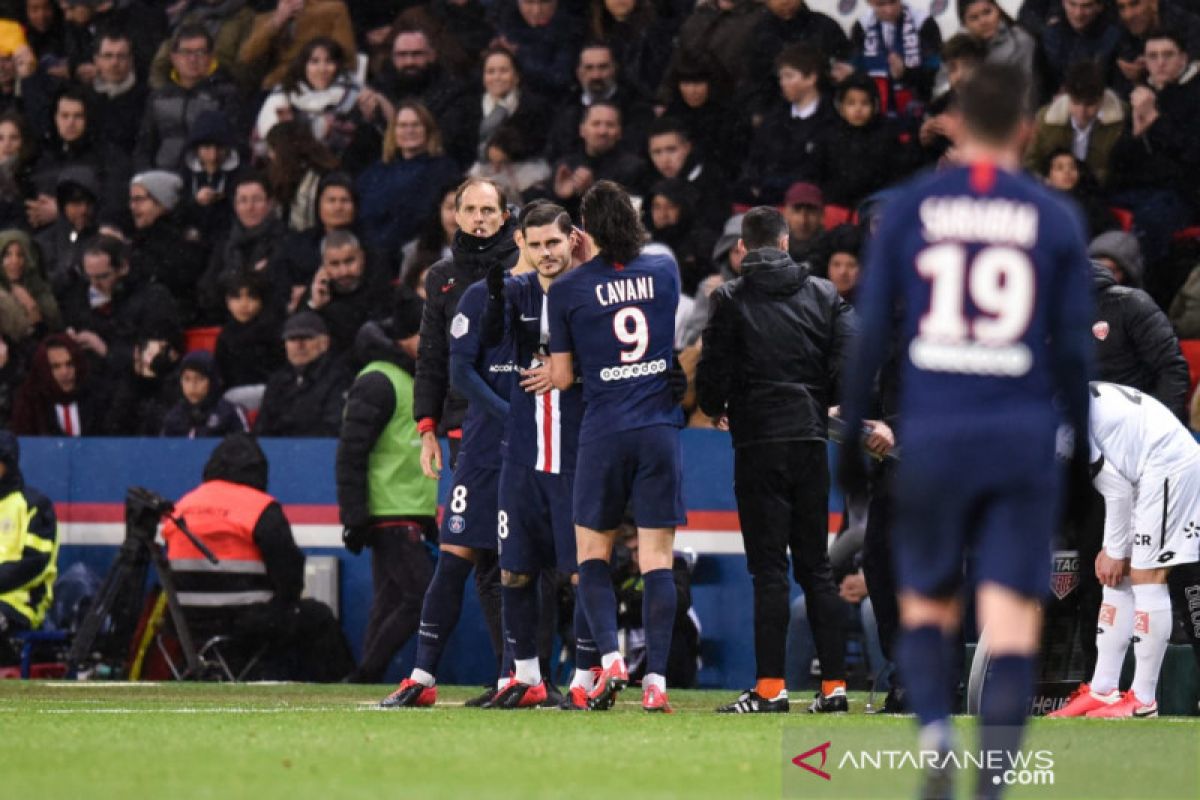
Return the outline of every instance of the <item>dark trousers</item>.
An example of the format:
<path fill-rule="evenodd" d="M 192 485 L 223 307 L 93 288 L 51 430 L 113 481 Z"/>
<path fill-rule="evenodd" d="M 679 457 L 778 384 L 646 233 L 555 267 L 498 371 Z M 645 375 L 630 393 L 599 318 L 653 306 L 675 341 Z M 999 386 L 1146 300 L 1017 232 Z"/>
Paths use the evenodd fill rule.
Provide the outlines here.
<path fill-rule="evenodd" d="M 433 573 L 433 563 L 425 544 L 421 526 L 414 524 L 374 529 L 372 540 L 372 564 L 373 600 L 364 638 L 363 653 L 358 676 L 364 682 L 379 682 L 396 654 L 418 630 L 423 598 Z"/>
<path fill-rule="evenodd" d="M 1102 546 L 1105 515 L 1105 504 L 1102 494 L 1093 490 L 1083 519 L 1076 524 L 1076 548 L 1079 554 L 1079 577 L 1077 615 L 1078 640 L 1084 659 L 1082 666 L 1085 680 L 1090 680 L 1097 657 L 1095 634 L 1103 589 L 1096 576 L 1095 565 L 1096 558 Z"/>
<path fill-rule="evenodd" d="M 735 448 L 734 487 L 747 562 L 754 588 L 754 623 L 758 678 L 784 678 L 785 654 L 789 615 L 789 550 L 793 574 L 804 592 L 824 681 L 845 679 L 845 634 L 841 622 L 843 611 L 828 557 L 828 500 L 830 481 L 825 441 L 754 444 Z"/>
<path fill-rule="evenodd" d="M 894 661 L 893 650 L 899 626 L 899 613 L 893 566 L 891 542 L 891 529 L 893 514 L 892 482 L 895 462 L 885 461 L 879 466 L 872 481 L 868 516 L 864 537 L 862 557 L 862 568 L 875 616 L 881 651 L 887 660 Z"/>

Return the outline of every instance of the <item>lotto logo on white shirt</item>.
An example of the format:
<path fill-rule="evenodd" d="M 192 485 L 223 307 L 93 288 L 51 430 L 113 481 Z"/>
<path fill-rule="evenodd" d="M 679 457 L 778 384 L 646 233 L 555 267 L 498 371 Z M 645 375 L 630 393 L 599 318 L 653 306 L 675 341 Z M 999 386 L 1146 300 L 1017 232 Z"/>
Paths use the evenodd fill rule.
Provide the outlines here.
<path fill-rule="evenodd" d="M 614 367 L 605 368 L 600 371 L 600 377 L 603 381 L 608 382 L 624 380 L 659 374 L 667 371 L 668 366 L 665 358 L 652 361 Z"/>

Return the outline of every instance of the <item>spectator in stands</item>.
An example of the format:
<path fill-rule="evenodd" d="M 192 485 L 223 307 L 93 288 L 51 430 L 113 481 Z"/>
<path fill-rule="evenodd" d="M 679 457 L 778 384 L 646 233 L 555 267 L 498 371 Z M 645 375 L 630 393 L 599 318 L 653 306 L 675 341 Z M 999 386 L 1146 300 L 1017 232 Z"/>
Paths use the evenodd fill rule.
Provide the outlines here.
<path fill-rule="evenodd" d="M 438 54 L 431 44 L 427 34 L 421 30 L 403 28 L 396 31 L 392 41 L 391 57 L 384 65 L 374 82 L 398 111 L 403 103 L 418 102 L 430 111 L 442 136 L 444 149 L 465 169 L 475 158 L 478 131 L 470 125 L 468 118 L 471 114 L 469 86 L 455 78 L 438 60 Z"/>
<path fill-rule="evenodd" d="M 384 27 L 378 37 L 386 47 L 391 29 L 424 30 L 441 61 L 455 76 L 471 75 L 480 65 L 480 56 L 494 39 L 496 34 L 492 18 L 495 5 L 477 0 L 431 0 L 429 2 L 410 5 L 401 12 L 391 27 Z M 367 37 L 374 48 L 376 43 L 371 37 L 372 32 L 368 31 Z M 358 3 L 352 10 L 354 14 L 364 4 Z"/>
<path fill-rule="evenodd" d="M 105 393 L 101 384 L 91 378 L 88 360 L 81 346 L 67 333 L 47 336 L 39 346 L 31 362 L 29 373 L 17 391 L 13 405 L 10 428 L 16 435 L 74 437 L 101 434 L 101 420 L 105 407 Z"/>
<path fill-rule="evenodd" d="M 1047 185 L 1069 196 L 1079 207 L 1083 214 L 1086 230 L 1090 238 L 1120 226 L 1107 205 L 1096 181 L 1086 163 L 1082 162 L 1068 149 L 1064 147 L 1052 151 L 1039 168 L 1039 172 L 1044 178 Z"/>
<path fill-rule="evenodd" d="M 270 130 L 279 122 L 290 120 L 307 124 L 314 139 L 339 158 L 350 149 L 376 152 L 382 140 L 382 134 L 395 110 L 384 95 L 361 84 L 339 43 L 330 37 L 321 36 L 313 39 L 301 49 L 289 67 L 281 83 L 274 87 L 261 106 L 253 134 L 255 140 L 264 144 Z"/>
<path fill-rule="evenodd" d="M 133 346 L 138 339 L 153 330 L 160 330 L 168 324 L 177 325 L 180 318 L 170 291 L 140 272 L 131 270 L 125 243 L 112 237 L 101 235 L 89 240 L 83 248 L 81 261 L 85 281 L 73 284 L 62 298 L 62 310 L 65 323 L 74 330 L 73 339 L 93 357 L 94 365 L 118 372 L 131 368 Z"/>
<path fill-rule="evenodd" d="M 61 5 L 53 0 L 25 0 L 17 17 L 23 26 L 28 44 L 34 54 L 47 66 L 61 65 L 62 69 L 54 76 L 64 79 L 68 77 L 66 70 L 66 49 L 64 20 Z"/>
<path fill-rule="evenodd" d="M 585 108 L 579 127 L 577 145 L 555 164 L 551 185 L 554 198 L 573 214 L 584 193 L 598 180 L 610 180 L 620 184 L 633 194 L 641 194 L 644 164 L 638 156 L 622 146 L 623 136 L 621 109 L 611 101 L 597 100 Z"/>
<path fill-rule="evenodd" d="M 591 0 L 588 23 L 588 37 L 590 41 L 605 42 L 612 47 L 615 59 L 621 66 L 621 80 L 645 98 L 654 97 L 671 57 L 673 31 L 669 20 L 661 19 L 653 0 Z"/>
<path fill-rule="evenodd" d="M 259 436 L 322 437 L 336 437 L 340 429 L 345 396 L 353 377 L 343 361 L 329 352 L 330 342 L 327 326 L 315 311 L 303 310 L 289 318 L 282 329 L 288 364 L 270 376 L 253 430 Z"/>
<path fill-rule="evenodd" d="M 265 302 L 268 286 L 264 272 L 244 269 L 225 271 L 220 281 L 229 318 L 222 326 L 216 342 L 215 363 L 221 384 L 226 390 L 226 398 L 248 411 L 258 412 L 269 376 L 285 365 L 284 348 L 281 342 L 282 322 L 278 313 Z"/>
<path fill-rule="evenodd" d="M 789 187 L 784 200 L 784 214 L 789 230 L 789 254 L 794 261 L 807 264 L 817 275 L 827 262 L 829 253 L 824 227 L 824 214 L 825 200 L 819 187 L 812 183 L 798 182 Z"/>
<path fill-rule="evenodd" d="M 381 159 L 366 170 L 355 183 L 362 204 L 359 215 L 366 244 L 394 256 L 422 225 L 439 189 L 459 173 L 456 163 L 446 156 L 438 125 L 430 111 L 418 102 L 404 101 L 399 106 L 384 140 Z"/>
<path fill-rule="evenodd" d="M 809 74 L 824 74 L 830 59 L 833 63 L 832 76 L 835 81 L 844 77 L 854 69 L 849 63 L 851 55 L 850 44 L 841 26 L 825 14 L 810 10 L 803 0 L 765 0 L 766 11 L 749 38 L 743 57 L 747 63 L 745 87 L 738 93 L 755 116 L 766 117 L 776 104 L 778 90 L 774 79 L 779 72 L 782 54 L 802 44 L 809 50 L 821 54 L 815 57 L 821 64 L 821 68 Z"/>
<path fill-rule="evenodd" d="M 666 92 L 669 99 L 664 116 L 679 121 L 684 127 L 690 140 L 700 151 L 699 156 L 703 161 L 714 166 L 727 178 L 734 178 L 740 174 L 744 153 L 744 142 L 748 137 L 748 126 L 728 101 L 728 92 L 724 91 L 716 71 L 706 64 L 681 59 L 673 69 L 674 81 Z M 727 196 L 729 192 L 727 185 L 721 192 Z"/>
<path fill-rule="evenodd" d="M 776 204 L 781 201 L 788 187 L 800 180 L 819 180 L 821 174 L 820 151 L 822 139 L 837 121 L 835 108 L 822 96 L 821 88 L 825 67 L 825 55 L 809 44 L 789 46 L 779 54 L 775 70 L 778 80 L 777 98 L 765 111 L 764 119 L 755 133 L 747 154 L 742 180 L 744 198 L 761 204 Z"/>
<path fill-rule="evenodd" d="M 167 412 L 162 424 L 161 435 L 165 437 L 184 437 L 188 438 L 221 437 L 231 433 L 248 431 L 248 424 L 241 409 L 221 396 L 221 384 L 212 353 L 202 350 L 187 354 L 180 363 L 178 374 L 180 399 Z"/>
<path fill-rule="evenodd" d="M 677 178 L 658 181 L 649 192 L 645 210 L 646 226 L 653 240 L 670 248 L 679 269 L 682 294 L 692 295 L 702 280 L 714 271 L 711 261 L 711 253 L 717 237 L 696 218 L 693 207 L 694 194 L 683 180 Z"/>
<path fill-rule="evenodd" d="M 183 4 L 177 3 L 168 11 L 171 28 L 176 29 L 184 26 L 199 25 L 207 30 L 213 41 L 213 55 L 217 63 L 228 71 L 243 90 L 255 89 L 257 82 L 247 64 L 239 56 L 240 49 L 253 30 L 255 19 L 254 4 L 240 0 L 184 0 Z M 156 53 L 151 67 L 150 84 L 154 89 L 169 84 L 172 67 L 169 42 L 165 42 Z"/>
<path fill-rule="evenodd" d="M 261 273 L 264 283 L 263 291 L 269 291 L 269 282 L 273 277 L 269 269 L 272 258 L 280 248 L 288 230 L 277 212 L 264 175 L 250 173 L 239 177 L 233 185 L 233 216 L 231 228 L 214 245 L 208 266 L 198 285 L 199 300 L 201 312 L 208 321 L 224 320 L 225 303 L 221 280 L 226 273 L 237 271 Z M 277 290 L 281 300 L 286 297 L 290 286 L 287 280 L 281 280 Z"/>
<path fill-rule="evenodd" d="M 205 252 L 195 236 L 189 240 L 174 213 L 180 202 L 183 183 L 176 173 L 159 170 L 153 170 L 137 174 L 129 185 L 129 206 L 134 225 L 131 240 L 131 265 L 136 273 L 163 286 L 171 293 L 180 316 L 175 319 L 182 326 L 190 325 L 196 315 L 196 287 L 205 267 Z"/>
<path fill-rule="evenodd" d="M 889 115 L 906 114 L 912 102 L 927 103 L 931 97 L 933 84 L 940 61 L 939 54 L 942 47 L 942 36 L 936 20 L 925 12 L 899 0 L 869 0 L 869 8 L 853 25 L 850 36 L 854 67 L 871 77 L 883 93 L 881 97 L 881 111 Z"/>
<path fill-rule="evenodd" d="M 955 88 L 973 72 L 976 67 L 984 61 L 987 53 L 985 45 L 967 34 L 961 33 L 950 38 L 943 47 L 941 55 L 942 66 L 934 91 L 934 98 L 927 110 L 918 132 L 918 141 L 922 151 L 922 160 L 927 163 L 939 162 L 953 145 L 958 132 L 958 117 L 955 112 L 956 104 Z"/>
<path fill-rule="evenodd" d="M 533 188 L 543 184 L 551 177 L 551 168 L 546 160 L 526 146 L 523 134 L 516 127 L 502 127 L 493 134 L 486 144 L 484 157 L 475 163 L 467 173 L 467 177 L 479 177 L 491 180 L 502 186 L 508 195 L 519 201 Z"/>
<path fill-rule="evenodd" d="M 1200 174 L 1200 139 L 1195 134 L 1195 124 L 1200 115 L 1200 81 L 1197 67 L 1191 64 L 1180 32 L 1169 31 L 1150 34 L 1146 39 L 1144 55 L 1148 66 L 1147 86 L 1138 86 L 1130 95 L 1131 121 L 1115 146 L 1112 157 L 1112 203 L 1132 210 L 1134 217 L 1134 233 L 1138 235 L 1144 257 L 1152 268 L 1166 256 L 1172 233 L 1186 226 L 1193 217 Z"/>
<path fill-rule="evenodd" d="M 213 60 L 211 37 L 205 28 L 190 25 L 178 27 L 171 40 L 171 62 L 173 66 L 170 82 L 150 92 L 139 132 L 134 157 L 135 167 L 140 170 L 153 168 L 171 170 L 179 169 L 192 126 L 203 111 L 214 110 L 223 112 L 238 131 L 242 130 L 242 111 L 238 89 L 228 72 Z"/>
<path fill-rule="evenodd" d="M 370 546 L 373 596 L 356 682 L 380 683 L 395 654 L 417 633 L 424 594 L 434 570 L 425 538 L 436 530 L 437 484 L 425 477 L 420 466 L 420 439 L 412 413 L 412 388 L 419 335 L 421 303 L 412 293 L 386 323 L 366 323 L 358 335 L 355 347 L 357 359 L 366 365 L 349 390 L 336 458 L 339 516 L 344 528 L 343 539 L 348 549 L 355 554 Z"/>
<path fill-rule="evenodd" d="M 1181 48 L 1190 59 L 1200 58 L 1200 19 L 1189 9 L 1177 4 L 1160 0 L 1115 0 L 1121 31 L 1116 64 L 1118 71 L 1116 87 L 1123 97 L 1128 97 L 1133 87 L 1147 80 L 1149 65 L 1144 55 L 1149 34 L 1159 31 L 1172 31 L 1179 39 Z"/>
<path fill-rule="evenodd" d="M 653 112 L 647 100 L 619 81 L 618 65 L 611 46 L 601 43 L 588 43 L 580 50 L 575 70 L 576 85 L 569 99 L 556 105 L 554 109 L 554 121 L 547 147 L 546 158 L 553 164 L 577 147 L 579 129 L 587 109 L 596 102 L 605 101 L 616 105 L 620 112 L 624 140 L 632 152 L 642 152 L 646 131 L 653 118 Z"/>
<path fill-rule="evenodd" d="M 61 330 L 63 326 L 62 318 L 56 299 L 40 262 L 38 251 L 27 234 L 17 229 L 0 230 L 0 288 L 12 296 L 24 311 L 37 338 L 41 338 L 44 334 Z"/>
<path fill-rule="evenodd" d="M 339 357 L 349 352 L 360 328 L 366 322 L 383 318 L 389 312 L 391 296 L 388 277 L 377 263 L 371 263 L 356 236 L 349 231 L 337 230 L 326 234 L 321 243 L 322 264 L 315 274 L 302 304 L 320 315 L 329 331 L 331 352 Z"/>
<path fill-rule="evenodd" d="M 510 131 L 520 137 L 515 140 L 521 146 L 514 152 L 508 153 L 510 160 L 518 162 L 538 156 L 545 149 L 547 132 L 550 120 L 550 111 L 546 101 L 531 87 L 527 85 L 518 61 L 511 52 L 500 47 L 491 47 L 484 52 L 482 58 L 482 94 L 477 102 L 471 102 L 463 124 L 477 131 L 474 159 L 486 162 L 488 146 L 494 135 L 503 130 Z"/>
<path fill-rule="evenodd" d="M 1037 44 L 1034 38 L 1016 24 L 1000 6 L 996 0 L 956 0 L 959 22 L 967 34 L 985 45 L 987 50 L 986 62 L 1006 64 L 1019 68 L 1025 75 L 1031 87 L 1031 98 L 1037 98 L 1038 77 L 1035 71 L 1035 59 Z"/>
<path fill-rule="evenodd" d="M 680 29 L 671 66 L 668 70 L 666 80 L 658 98 L 664 100 L 664 94 L 677 76 L 675 69 L 681 63 L 702 63 L 715 62 L 715 66 L 736 86 L 748 77 L 745 57 L 752 34 L 766 13 L 763 6 L 753 0 L 699 0 Z"/>
<path fill-rule="evenodd" d="M 306 231 L 316 224 L 316 194 L 322 178 L 338 168 L 338 161 L 335 155 L 313 137 L 310 126 L 302 120 L 294 119 L 276 123 L 266 136 L 267 164 L 267 176 L 272 188 L 272 195 L 281 211 L 281 216 L 290 231 Z"/>
<path fill-rule="evenodd" d="M 18 111 L 0 112 L 0 225 L 7 227 L 19 225 L 23 227 L 27 224 L 26 202 L 35 198 L 36 193 L 33 177 L 33 162 L 35 143 L 30 136 L 24 119 Z"/>
<path fill-rule="evenodd" d="M 302 48 L 317 36 L 329 36 L 339 43 L 351 61 L 357 59 L 356 38 L 346 6 L 341 0 L 278 0 L 275 10 L 256 15 L 250 34 L 241 45 L 238 59 L 247 65 L 252 75 L 260 79 L 262 89 L 269 90 L 281 81 L 288 67 Z"/>
<path fill-rule="evenodd" d="M 1168 315 L 1177 335 L 1181 339 L 1200 339 L 1200 265 L 1191 269 L 1184 283 L 1176 293 L 1169 306 Z M 1193 398 L 1189 426 L 1194 431 L 1198 429 L 1198 421 L 1195 398 Z"/>
<path fill-rule="evenodd" d="M 400 274 L 401 282 L 424 298 L 424 285 L 423 274 L 437 261 L 451 256 L 454 237 L 459 228 L 455 214 L 455 197 L 457 193 L 458 180 L 444 185 L 437 206 L 437 213 L 430 216 L 415 238 L 406 243 L 402 249 Z"/>
<path fill-rule="evenodd" d="M 71 0 L 63 4 L 66 21 L 66 53 L 69 63 L 70 76 L 82 83 L 87 83 L 94 77 L 96 66 L 92 61 L 98 32 L 108 29 L 129 31 L 132 37 L 134 64 L 140 80 L 146 81 L 153 57 L 160 44 L 167 36 L 167 21 L 163 11 L 140 0 L 127 0 L 120 2 L 101 0 Z"/>
<path fill-rule="evenodd" d="M 823 193 L 828 203 L 853 210 L 867 197 L 897 178 L 908 173 L 912 160 L 889 119 L 880 114 L 880 103 L 876 82 L 865 73 L 852 73 L 837 85 L 834 104 L 840 118 L 830 126 L 821 142 L 822 177 Z"/>
<path fill-rule="evenodd" d="M 1127 112 L 1116 93 L 1105 87 L 1104 74 L 1100 65 L 1091 61 L 1081 61 L 1070 66 L 1063 80 L 1064 92 L 1039 111 L 1036 118 L 1033 140 L 1025 156 L 1025 167 L 1031 171 L 1042 170 L 1052 152 L 1064 148 L 1086 163 L 1091 172 L 1102 186 L 1108 183 L 1112 152 L 1126 124 Z"/>
<path fill-rule="evenodd" d="M 530 86 L 552 102 L 562 100 L 570 88 L 570 72 L 582 38 L 580 22 L 559 0 L 517 0 L 501 7 L 497 23 L 498 38 L 496 44 L 514 53 L 517 61 Z"/>
<path fill-rule="evenodd" d="M 36 199 L 27 204 L 29 223 L 36 230 L 53 223 L 58 212 L 55 195 L 59 178 L 66 169 L 80 176 L 84 170 L 89 172 L 99 210 L 112 211 L 123 206 L 124 185 L 129 176 L 129 162 L 125 155 L 99 138 L 99 134 L 89 122 L 86 92 L 69 85 L 57 94 L 54 104 L 53 128 L 42 142 L 41 153 L 34 167 L 34 178 L 38 194 Z"/>
<path fill-rule="evenodd" d="M 684 182 L 689 190 L 695 220 L 709 230 L 719 230 L 729 214 L 730 206 L 727 180 L 717 165 L 717 159 L 705 151 L 697 150 L 685 125 L 676 119 L 665 116 L 656 120 L 649 130 L 647 147 L 651 169 L 650 182 L 676 179 Z"/>
<path fill-rule="evenodd" d="M 184 181 L 178 216 L 189 237 L 210 243 L 223 235 L 230 225 L 232 202 L 232 188 L 242 164 L 233 129 L 225 115 L 218 111 L 205 111 L 197 119 L 191 130 L 180 173 Z"/>
<path fill-rule="evenodd" d="M 95 48 L 95 77 L 90 81 L 88 97 L 96 130 L 100 139 L 110 144 L 122 153 L 133 153 L 148 94 L 147 84 L 139 80 L 133 64 L 133 45 L 130 31 L 105 29 L 97 37 Z"/>
<path fill-rule="evenodd" d="M 0 658 L 9 663 L 11 655 L 6 638 L 12 633 L 39 629 L 53 600 L 53 584 L 57 574 L 58 540 L 57 520 L 53 503 L 37 489 L 26 485 L 21 472 L 19 442 L 12 432 L 0 429 L 0 523 L 5 533 L 3 545 L 0 549 L 0 643 Z"/>
<path fill-rule="evenodd" d="M 1054 95 L 1063 87 L 1070 69 L 1081 62 L 1090 62 L 1098 67 L 1102 76 L 1108 75 L 1115 65 L 1121 30 L 1105 7 L 1105 0 L 1062 0 L 1062 15 L 1049 22 L 1040 36 L 1043 56 L 1043 68 L 1047 71 L 1047 86 Z"/>
<path fill-rule="evenodd" d="M 51 284 L 58 297 L 82 279 L 79 268 L 81 249 L 96 231 L 98 186 L 90 169 L 74 167 L 65 169 L 60 173 L 55 191 L 58 212 L 53 224 L 38 233 L 36 239 Z"/>
<path fill-rule="evenodd" d="M 117 373 L 112 383 L 112 391 L 107 403 L 102 426 L 105 434 L 115 436 L 156 436 L 160 434 L 167 412 L 178 400 L 180 389 L 178 367 L 182 352 L 182 331 L 174 321 L 160 321 L 142 332 L 133 345 L 132 362 Z"/>
<path fill-rule="evenodd" d="M 829 256 L 825 272 L 840 296 L 849 304 L 853 304 L 861 273 L 860 267 L 862 244 L 862 237 L 857 226 L 849 224 L 842 224 L 829 231 L 827 239 Z"/>

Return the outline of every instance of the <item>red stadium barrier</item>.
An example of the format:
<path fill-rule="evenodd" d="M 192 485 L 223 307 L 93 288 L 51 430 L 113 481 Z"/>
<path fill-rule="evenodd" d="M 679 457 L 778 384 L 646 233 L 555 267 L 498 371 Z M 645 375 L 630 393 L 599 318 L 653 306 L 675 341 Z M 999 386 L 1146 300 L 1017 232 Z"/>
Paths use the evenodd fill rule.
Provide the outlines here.
<path fill-rule="evenodd" d="M 211 326 L 207 327 L 195 327 L 186 329 L 184 333 L 185 352 L 190 353 L 195 351 L 204 350 L 215 353 L 215 346 L 220 330 L 220 326 Z"/>

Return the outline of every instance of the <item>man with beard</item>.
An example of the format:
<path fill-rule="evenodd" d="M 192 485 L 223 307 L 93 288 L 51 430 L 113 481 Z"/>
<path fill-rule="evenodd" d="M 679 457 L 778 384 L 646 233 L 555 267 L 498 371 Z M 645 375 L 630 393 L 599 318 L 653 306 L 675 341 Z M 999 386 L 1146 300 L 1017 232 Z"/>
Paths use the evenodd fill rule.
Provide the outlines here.
<path fill-rule="evenodd" d="M 253 432 L 260 436 L 315 437 L 336 437 L 340 431 L 345 395 L 354 378 L 341 359 L 329 352 L 330 337 L 323 321 L 315 311 L 303 310 L 290 317 L 283 327 L 283 336 L 288 364 L 270 375 Z"/>
<path fill-rule="evenodd" d="M 438 480 L 442 464 L 437 432 L 449 435 L 456 474 L 441 535 L 440 556 L 423 605 L 416 668 L 382 704 L 386 707 L 432 705 L 436 700 L 435 669 L 461 610 L 462 586 L 472 569 L 495 653 L 502 653 L 499 570 L 496 552 L 498 457 L 504 424 L 489 409 L 473 406 L 479 441 L 465 429 L 469 411 L 462 395 L 450 387 L 451 342 L 477 337 L 479 322 L 460 312 L 459 303 L 470 285 L 483 279 L 495 264 L 507 269 L 516 265 L 518 251 L 503 189 L 490 180 L 472 177 L 459 186 L 455 199 L 455 215 L 459 228 L 452 245 L 453 255 L 434 264 L 426 277 L 426 299 L 420 331 L 413 413 L 422 437 L 421 467 L 429 479 Z M 479 705 L 489 702 L 497 689 L 491 688 L 468 704 Z M 492 436 L 492 445 L 482 440 Z"/>
<path fill-rule="evenodd" d="M 585 108 L 578 130 L 578 141 L 576 147 L 559 161 L 549 182 L 555 199 L 570 211 L 577 208 L 582 197 L 596 181 L 609 180 L 619 184 L 633 194 L 639 194 L 645 168 L 640 158 L 632 152 L 622 147 L 623 138 L 622 115 L 618 106 L 610 101 L 600 100 Z"/>
<path fill-rule="evenodd" d="M 630 143 L 635 152 L 640 152 L 645 142 L 645 134 L 655 115 L 646 100 L 618 81 L 618 64 L 610 46 L 603 43 L 592 43 L 585 46 L 580 52 L 576 69 L 577 90 L 560 113 L 550 134 L 546 157 L 551 162 L 574 150 L 580 125 L 588 108 L 596 102 L 606 101 L 617 107 L 624 124 L 626 142 Z"/>
<path fill-rule="evenodd" d="M 390 58 L 381 69 L 375 85 L 396 107 L 404 100 L 418 100 L 434 114 L 440 128 L 447 153 L 465 168 L 474 162 L 477 131 L 466 125 L 469 87 L 456 79 L 438 61 L 438 54 L 424 31 L 403 27 L 395 35 L 392 41 Z"/>
<path fill-rule="evenodd" d="M 334 230 L 325 236 L 321 243 L 322 265 L 317 271 L 310 286 L 306 304 L 323 318 L 330 330 L 331 348 L 335 355 L 348 352 L 360 327 L 369 320 L 382 318 L 387 315 L 390 295 L 385 277 L 380 270 L 370 268 L 364 250 L 355 234 L 345 230 Z"/>

